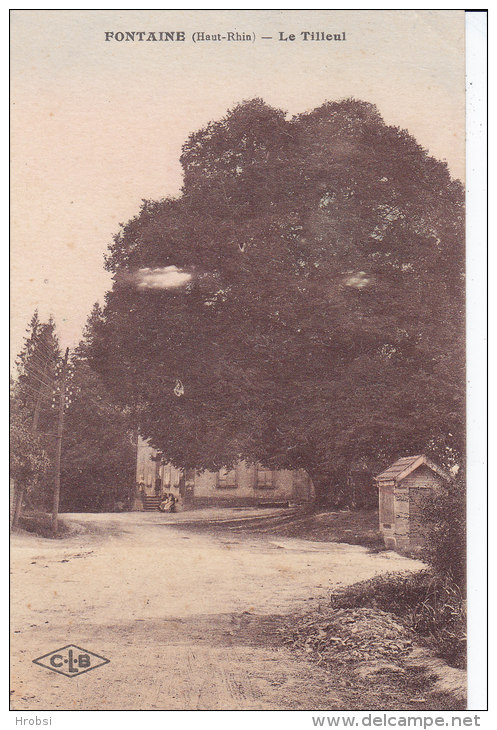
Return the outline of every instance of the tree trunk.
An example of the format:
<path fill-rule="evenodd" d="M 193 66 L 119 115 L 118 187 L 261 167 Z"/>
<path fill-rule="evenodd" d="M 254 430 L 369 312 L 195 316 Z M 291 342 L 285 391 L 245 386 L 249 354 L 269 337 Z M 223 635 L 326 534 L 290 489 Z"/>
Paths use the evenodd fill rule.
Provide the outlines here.
<path fill-rule="evenodd" d="M 24 496 L 25 488 L 23 485 L 15 484 L 15 493 L 13 514 L 12 521 L 12 529 L 17 528 L 22 509 L 22 505 Z"/>
<path fill-rule="evenodd" d="M 315 493 L 314 510 L 329 508 L 330 509 L 342 506 L 347 487 L 346 475 L 340 473 L 335 471 L 330 472 L 318 470 L 314 468 L 308 468 L 307 471 L 313 482 Z"/>
<path fill-rule="evenodd" d="M 315 497 L 314 502 L 314 510 L 316 511 L 329 506 L 331 496 L 330 481 L 327 475 L 317 470 L 307 469 L 314 486 Z"/>

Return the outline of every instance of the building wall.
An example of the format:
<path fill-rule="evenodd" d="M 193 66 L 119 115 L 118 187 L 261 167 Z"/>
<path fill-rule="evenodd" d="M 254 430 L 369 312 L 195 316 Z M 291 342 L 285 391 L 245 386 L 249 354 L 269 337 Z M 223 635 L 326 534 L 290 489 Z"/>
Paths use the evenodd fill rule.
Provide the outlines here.
<path fill-rule="evenodd" d="M 439 486 L 442 481 L 441 477 L 424 464 L 421 465 L 421 466 L 402 480 L 401 484 L 403 488 L 416 487 L 433 488 Z"/>
<path fill-rule="evenodd" d="M 163 464 L 152 459 L 157 455 L 157 451 L 150 446 L 147 441 L 138 435 L 137 450 L 136 481 L 135 499 L 134 497 L 133 510 L 139 510 L 143 509 L 141 494 L 148 496 L 155 496 L 155 483 L 158 476 L 161 480 L 162 488 L 164 492 L 171 492 L 179 499 L 179 491 L 181 472 L 182 471 L 169 464 Z"/>
<path fill-rule="evenodd" d="M 156 462 L 152 461 L 152 457 L 155 456 L 156 452 L 145 440 L 138 436 L 137 453 L 137 461 L 136 480 L 137 484 L 145 484 L 146 493 L 153 494 L 153 488 L 155 483 L 157 467 Z"/>
<path fill-rule="evenodd" d="M 153 497 L 155 482 L 158 475 L 161 479 L 163 491 L 171 492 L 177 496 L 182 492 L 185 501 L 194 506 L 213 504 L 222 505 L 247 505 L 268 502 L 281 502 L 285 501 L 302 502 L 312 501 L 314 494 L 313 485 L 307 473 L 302 470 L 295 471 L 285 470 L 271 471 L 258 466 L 240 462 L 231 470 L 194 472 L 190 470 L 183 471 L 168 464 L 163 465 L 151 460 L 157 453 L 139 436 L 137 455 L 137 485 L 145 484 L 144 493 Z M 135 508 L 140 509 L 139 499 L 135 503 Z M 192 496 L 188 489 L 189 485 L 193 490 Z"/>
<path fill-rule="evenodd" d="M 409 493 L 409 546 L 422 545 L 426 538 L 425 529 L 425 520 L 422 513 L 425 499 L 428 494 L 431 494 L 441 486 L 443 482 L 441 477 L 423 465 L 405 480 Z M 410 476 L 415 476 L 415 479 L 409 479 Z"/>
<path fill-rule="evenodd" d="M 306 472 L 285 470 L 271 471 L 243 462 L 236 464 L 235 470 L 215 472 L 203 472 L 195 475 L 194 492 L 194 504 L 222 503 L 227 504 L 257 504 L 263 502 L 286 501 L 309 501 L 313 495 L 311 482 Z"/>
<path fill-rule="evenodd" d="M 394 528 L 394 534 L 397 547 L 403 547 L 408 545 L 409 541 L 409 521 L 410 517 L 409 506 L 409 490 L 405 485 L 407 478 L 397 485 L 394 490 L 395 519 Z"/>
<path fill-rule="evenodd" d="M 379 528 L 383 535 L 385 544 L 387 548 L 396 548 L 395 535 L 395 516 L 396 512 L 395 495 L 395 483 L 392 481 L 379 483 Z"/>
<path fill-rule="evenodd" d="M 424 536 L 424 527 L 422 515 L 422 507 L 425 497 L 442 484 L 442 478 L 428 467 L 423 464 L 396 485 L 380 483 L 379 487 L 380 495 L 380 530 L 383 535 L 386 547 L 399 548 L 423 544 Z M 393 495 L 393 522 L 386 518 L 390 516 L 386 513 L 387 494 Z"/>
<path fill-rule="evenodd" d="M 179 489 L 181 474 L 181 470 L 175 467 L 170 464 L 163 464 L 161 468 L 159 476 L 160 476 L 163 484 L 164 491 L 173 491 Z"/>

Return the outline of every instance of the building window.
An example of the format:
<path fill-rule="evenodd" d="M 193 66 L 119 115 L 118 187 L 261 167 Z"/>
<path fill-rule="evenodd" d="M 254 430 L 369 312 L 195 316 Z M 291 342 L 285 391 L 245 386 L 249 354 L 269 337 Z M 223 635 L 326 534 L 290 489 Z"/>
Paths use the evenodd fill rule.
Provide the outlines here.
<path fill-rule="evenodd" d="M 257 489 L 275 489 L 274 476 L 274 471 L 258 466 L 256 468 L 256 483 L 255 485 Z"/>
<path fill-rule="evenodd" d="M 233 489 L 237 488 L 236 473 L 236 469 L 221 469 L 217 474 L 217 488 L 222 489 Z"/>

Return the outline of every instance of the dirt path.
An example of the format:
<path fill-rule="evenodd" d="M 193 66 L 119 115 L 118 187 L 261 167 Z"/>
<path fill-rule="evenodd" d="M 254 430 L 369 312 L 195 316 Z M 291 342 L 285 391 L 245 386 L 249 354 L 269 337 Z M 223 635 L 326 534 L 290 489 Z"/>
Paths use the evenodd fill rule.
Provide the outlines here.
<path fill-rule="evenodd" d="M 56 542 L 24 534 L 12 538 L 12 709 L 48 710 L 59 709 L 315 709 L 347 709 L 323 670 L 297 658 L 282 642 L 276 629 L 285 616 L 325 600 L 331 585 L 354 583 L 385 571 L 415 569 L 421 565 L 392 553 L 369 554 L 363 547 L 266 536 L 262 538 L 217 532 L 213 535 L 189 531 L 186 527 L 165 525 L 162 515 L 135 513 L 120 515 L 89 515 L 77 517 L 85 532 Z M 33 664 L 32 659 L 71 642 L 111 659 L 109 664 L 70 679 Z"/>

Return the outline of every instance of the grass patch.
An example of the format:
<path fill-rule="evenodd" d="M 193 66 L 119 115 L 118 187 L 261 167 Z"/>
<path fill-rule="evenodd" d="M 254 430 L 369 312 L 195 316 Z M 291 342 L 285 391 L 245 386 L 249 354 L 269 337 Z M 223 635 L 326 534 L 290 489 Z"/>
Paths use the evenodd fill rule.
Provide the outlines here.
<path fill-rule="evenodd" d="M 27 532 L 35 534 L 41 537 L 53 539 L 51 518 L 52 520 L 52 515 L 44 512 L 24 512 L 19 519 L 19 527 Z M 58 527 L 58 534 L 56 539 L 66 537 L 71 531 L 70 527 L 59 518 Z"/>
<path fill-rule="evenodd" d="M 398 616 L 407 627 L 411 629 L 452 666 L 464 669 L 466 662 L 466 608 L 464 598 L 458 586 L 448 578 L 440 577 L 432 571 L 426 570 L 415 573 L 391 573 L 382 575 L 333 592 L 331 596 L 331 607 L 335 609 L 366 607 L 383 610 Z"/>
<path fill-rule="evenodd" d="M 307 513 L 299 516 L 285 524 L 276 526 L 271 530 L 271 534 L 288 537 L 293 537 L 315 541 L 345 543 L 367 547 L 373 552 L 385 551 L 382 535 L 378 528 L 378 510 L 361 510 L 342 510 L 327 512 Z"/>

